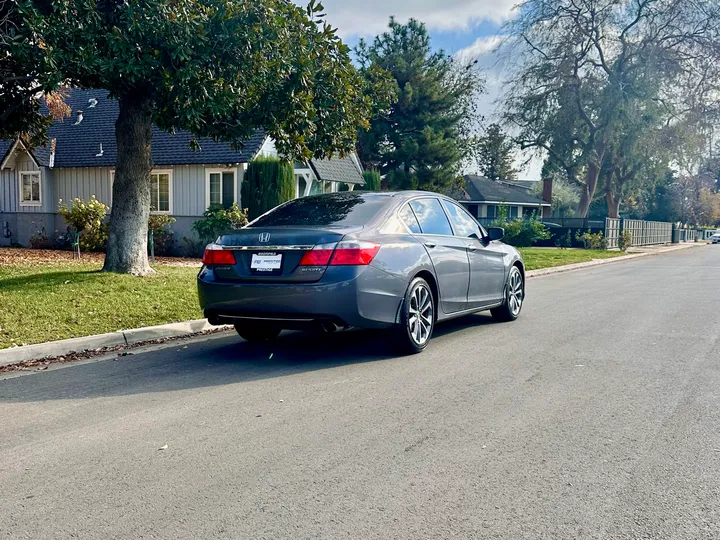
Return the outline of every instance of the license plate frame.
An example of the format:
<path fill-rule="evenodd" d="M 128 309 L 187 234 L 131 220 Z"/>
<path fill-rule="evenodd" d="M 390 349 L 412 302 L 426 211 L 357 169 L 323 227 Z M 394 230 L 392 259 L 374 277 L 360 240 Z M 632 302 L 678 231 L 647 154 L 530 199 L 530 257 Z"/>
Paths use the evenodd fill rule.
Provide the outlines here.
<path fill-rule="evenodd" d="M 276 275 L 282 273 L 283 255 L 282 253 L 272 252 L 258 252 L 251 255 L 250 269 L 253 274 L 262 275 Z"/>

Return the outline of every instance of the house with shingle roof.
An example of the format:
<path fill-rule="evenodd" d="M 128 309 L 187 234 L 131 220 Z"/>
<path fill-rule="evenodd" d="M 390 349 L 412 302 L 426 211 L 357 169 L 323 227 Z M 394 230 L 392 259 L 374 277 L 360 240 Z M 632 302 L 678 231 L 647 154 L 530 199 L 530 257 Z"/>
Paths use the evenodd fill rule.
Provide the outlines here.
<path fill-rule="evenodd" d="M 115 125 L 119 110 L 117 101 L 109 98 L 107 91 L 71 89 L 65 100 L 72 112 L 69 118 L 53 122 L 48 133 L 50 142 L 46 147 L 30 148 L 22 140 L 0 141 L 0 246 L 12 244 L 28 245 L 31 237 L 42 228 L 51 239 L 56 231 L 66 231 L 64 220 L 56 213 L 60 200 L 68 202 L 75 198 L 87 200 L 94 196 L 112 209 L 112 189 L 117 153 Z M 176 238 L 192 237 L 192 225 L 212 203 L 229 207 L 236 201 L 242 208 L 241 185 L 248 163 L 257 157 L 278 155 L 272 140 L 260 129 L 235 149 L 228 143 L 215 141 L 209 138 L 195 138 L 187 131 L 166 132 L 153 127 L 152 151 L 151 200 L 153 211 L 172 215 L 177 221 L 171 227 Z M 322 160 L 313 160 L 295 165 L 296 196 L 338 191 L 364 185 L 361 165 L 356 155 Z"/>
<path fill-rule="evenodd" d="M 520 218 L 534 214 L 541 218 L 544 214 L 544 210 L 552 208 L 550 202 L 534 196 L 526 187 L 507 182 L 492 180 L 482 176 L 474 175 L 464 175 L 465 188 L 452 195 L 460 204 L 464 205 L 473 216 L 479 219 L 493 220 L 498 216 L 498 209 L 502 206 L 508 207 L 508 218 Z"/>

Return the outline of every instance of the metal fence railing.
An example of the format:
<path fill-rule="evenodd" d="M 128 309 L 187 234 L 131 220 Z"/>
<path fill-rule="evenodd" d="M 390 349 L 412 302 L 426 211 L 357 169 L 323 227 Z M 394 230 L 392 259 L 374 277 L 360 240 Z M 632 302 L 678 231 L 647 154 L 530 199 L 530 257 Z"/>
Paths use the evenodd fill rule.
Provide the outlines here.
<path fill-rule="evenodd" d="M 665 222 L 618 218 L 605 218 L 605 220 L 595 220 L 579 218 L 541 218 L 540 220 L 556 238 L 566 233 L 563 229 L 570 230 L 573 237 L 577 231 L 603 231 L 609 249 L 618 249 L 620 245 L 620 239 L 625 230 L 631 233 L 631 246 L 645 246 L 670 243 L 704 241 L 710 238 L 715 230 L 674 228 L 673 223 Z M 491 226 L 497 218 L 476 218 L 479 223 L 486 227 Z M 529 219 L 525 215 L 516 219 Z"/>
<path fill-rule="evenodd" d="M 608 248 L 614 248 L 619 247 L 619 237 L 625 230 L 631 234 L 631 246 L 643 246 L 669 243 L 673 242 L 673 228 L 672 223 L 628 219 L 606 218 L 606 224 L 605 235 L 608 241 Z"/>
<path fill-rule="evenodd" d="M 608 245 L 608 249 L 614 249 L 619 248 L 619 243 L 621 230 L 621 226 L 620 219 L 616 218 L 606 218 L 605 231 L 605 235 Z"/>

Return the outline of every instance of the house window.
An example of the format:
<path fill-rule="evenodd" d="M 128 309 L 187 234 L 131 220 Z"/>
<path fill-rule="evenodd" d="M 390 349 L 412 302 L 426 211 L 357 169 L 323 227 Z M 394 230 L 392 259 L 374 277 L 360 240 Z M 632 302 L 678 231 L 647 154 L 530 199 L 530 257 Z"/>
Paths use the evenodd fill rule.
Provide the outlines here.
<path fill-rule="evenodd" d="M 308 187 L 307 180 L 301 175 L 295 174 L 296 184 L 296 198 L 304 197 L 308 191 Z"/>
<path fill-rule="evenodd" d="M 40 171 L 34 171 L 32 172 L 20 172 L 20 191 L 21 197 L 20 204 L 26 206 L 41 206 L 41 192 Z"/>
<path fill-rule="evenodd" d="M 161 213 L 171 213 L 171 191 L 172 175 L 171 171 L 152 171 L 150 176 L 151 182 L 151 211 Z"/>
<path fill-rule="evenodd" d="M 497 217 L 498 211 L 498 207 L 495 205 L 488 205 L 487 208 L 487 218 L 491 218 L 493 219 Z"/>
<path fill-rule="evenodd" d="M 226 209 L 230 208 L 236 201 L 236 170 L 207 170 L 207 196 L 208 206 L 215 205 L 220 205 Z"/>
<path fill-rule="evenodd" d="M 513 206 L 509 207 L 509 218 L 516 219 L 519 217 L 518 212 L 518 207 L 516 206 Z"/>

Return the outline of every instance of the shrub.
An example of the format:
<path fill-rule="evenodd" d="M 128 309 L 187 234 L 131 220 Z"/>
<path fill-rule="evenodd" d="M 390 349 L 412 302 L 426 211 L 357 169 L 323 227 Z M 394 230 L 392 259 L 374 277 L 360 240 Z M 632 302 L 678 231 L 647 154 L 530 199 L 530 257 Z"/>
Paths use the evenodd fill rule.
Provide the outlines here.
<path fill-rule="evenodd" d="M 180 250 L 181 255 L 191 258 L 197 258 L 202 257 L 206 243 L 201 240 L 196 239 L 187 237 L 183 237 L 181 241 Z"/>
<path fill-rule="evenodd" d="M 80 235 L 79 243 L 81 251 L 94 252 L 104 252 L 106 248 L 109 232 L 109 225 L 106 223 L 101 223 L 99 228 L 86 231 Z"/>
<path fill-rule="evenodd" d="M 621 251 L 625 251 L 632 246 L 632 235 L 631 231 L 627 230 L 623 230 L 620 235 L 618 241 L 618 246 Z"/>
<path fill-rule="evenodd" d="M 247 210 L 244 212 L 238 207 L 237 203 L 233 203 L 232 207 L 228 209 L 223 208 L 219 205 L 213 205 L 205 211 L 202 219 L 195 222 L 192 227 L 197 234 L 201 242 L 205 244 L 213 242 L 221 235 L 227 231 L 240 228 L 248 223 L 246 214 Z"/>
<path fill-rule="evenodd" d="M 150 214 L 148 222 L 148 230 L 152 235 L 155 254 L 160 256 L 173 254 L 174 242 L 173 232 L 168 228 L 171 224 L 176 222 L 176 219 L 166 214 Z"/>
<path fill-rule="evenodd" d="M 381 183 L 381 179 L 380 172 L 375 169 L 363 171 L 363 174 L 365 184 L 363 188 L 364 191 L 380 191 Z"/>
<path fill-rule="evenodd" d="M 247 213 L 251 220 L 283 203 L 293 199 L 295 195 L 295 184 L 294 169 L 291 163 L 276 158 L 265 157 L 256 159 L 249 163 L 241 189 L 242 202 L 247 208 Z"/>
<path fill-rule="evenodd" d="M 582 243 L 585 249 L 598 250 L 607 250 L 607 240 L 601 231 L 597 233 L 593 233 L 589 230 L 581 235 L 579 230 L 575 238 Z"/>
<path fill-rule="evenodd" d="M 104 219 L 109 208 L 92 196 L 90 200 L 86 202 L 78 198 L 72 200 L 70 208 L 66 205 L 60 199 L 59 204 L 58 212 L 69 226 L 73 228 L 75 232 L 81 233 L 85 231 L 90 231 L 94 229 L 99 229 Z"/>
<path fill-rule="evenodd" d="M 572 248 L 572 236 L 569 228 L 564 235 L 557 237 L 555 244 L 559 248 L 563 249 Z"/>
<path fill-rule="evenodd" d="M 79 198 L 73 199 L 69 208 L 60 199 L 58 212 L 69 226 L 69 232 L 80 234 L 80 248 L 84 251 L 104 251 L 107 242 L 109 226 L 103 221 L 109 208 L 92 196 L 90 200 L 86 202 Z"/>
<path fill-rule="evenodd" d="M 529 247 L 538 241 L 550 238 L 550 233 L 547 229 L 534 215 L 528 219 L 524 220 L 517 219 L 513 220 L 507 220 L 507 207 L 500 207 L 498 210 L 498 218 L 492 222 L 491 226 L 504 228 L 505 234 L 503 240 L 506 243 L 516 247 Z"/>

